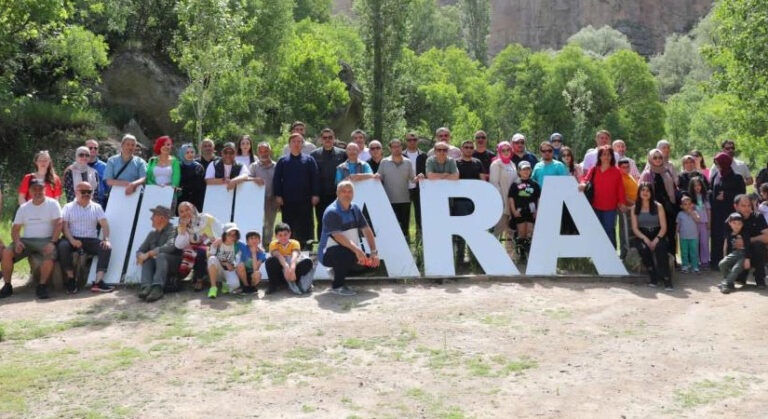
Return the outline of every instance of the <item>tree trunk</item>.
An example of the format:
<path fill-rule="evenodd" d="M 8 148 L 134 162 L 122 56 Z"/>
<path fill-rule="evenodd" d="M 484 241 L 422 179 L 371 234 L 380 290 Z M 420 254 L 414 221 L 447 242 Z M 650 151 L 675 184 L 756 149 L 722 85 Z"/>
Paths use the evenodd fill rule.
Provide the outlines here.
<path fill-rule="evenodd" d="M 381 22 L 381 0 L 373 0 L 371 3 L 373 10 L 372 16 L 373 30 L 373 97 L 372 105 L 373 119 L 373 132 L 372 139 L 382 140 L 384 117 L 384 73 L 382 52 L 383 46 Z"/>

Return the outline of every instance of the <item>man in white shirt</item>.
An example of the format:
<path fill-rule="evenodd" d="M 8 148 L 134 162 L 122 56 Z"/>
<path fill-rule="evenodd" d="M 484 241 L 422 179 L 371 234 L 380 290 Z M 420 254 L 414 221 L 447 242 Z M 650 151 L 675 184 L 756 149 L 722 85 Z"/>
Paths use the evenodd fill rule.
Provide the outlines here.
<path fill-rule="evenodd" d="M 302 147 L 301 154 L 309 155 L 318 147 L 313 143 L 311 142 L 310 137 L 306 136 L 305 131 L 305 124 L 300 121 L 296 121 L 291 124 L 290 129 L 290 134 L 299 134 L 305 139 Z M 283 149 L 283 153 L 282 156 L 289 156 L 290 152 L 290 148 L 289 144 L 286 144 Z"/>
<path fill-rule="evenodd" d="M 369 149 L 366 145 L 367 135 L 363 130 L 357 129 L 351 133 L 351 138 L 352 142 L 358 145 L 360 151 L 359 152 L 358 158 L 360 161 L 367 162 L 371 157 Z"/>
<path fill-rule="evenodd" d="M 457 147 L 451 145 L 451 131 L 446 127 L 441 127 L 436 130 L 435 135 L 435 144 L 442 143 L 447 144 L 448 148 L 448 157 L 456 160 L 460 159 L 462 155 L 461 150 Z M 427 152 L 427 156 L 431 157 L 435 155 L 435 149 L 433 148 Z"/>
<path fill-rule="evenodd" d="M 427 155 L 417 147 L 419 139 L 417 133 L 412 131 L 406 135 L 406 148 L 403 154 L 410 162 L 416 175 L 420 174 L 425 175 L 425 168 Z M 411 181 L 409 184 L 409 189 L 410 201 L 413 205 L 416 224 L 416 234 L 419 235 L 421 231 L 421 219 L 420 196 L 420 191 L 417 182 Z M 410 242 L 409 236 L 406 236 L 407 240 Z"/>
<path fill-rule="evenodd" d="M 2 271 L 5 284 L 0 291 L 0 299 L 12 295 L 13 289 L 11 282 L 14 263 L 36 253 L 44 258 L 40 271 L 40 282 L 36 290 L 36 294 L 39 299 L 48 299 L 47 283 L 50 278 L 56 258 L 56 248 L 55 244 L 61 233 L 61 208 L 56 200 L 46 197 L 44 191 L 44 183 L 40 180 L 32 178 L 29 184 L 32 200 L 28 201 L 19 208 L 14 219 L 11 233 L 12 243 L 2 251 Z"/>
<path fill-rule="evenodd" d="M 78 292 L 73 266 L 73 254 L 75 250 L 82 253 L 98 256 L 96 279 L 91 288 L 91 292 L 111 292 L 115 288 L 103 283 L 103 277 L 108 267 L 111 254 L 111 245 L 109 239 L 110 231 L 106 216 L 102 208 L 99 204 L 92 202 L 93 187 L 87 182 L 82 182 L 75 186 L 76 194 L 76 199 L 64 206 L 62 214 L 62 230 L 65 238 L 58 243 L 59 262 L 66 276 L 66 288 L 69 295 Z M 101 225 L 102 239 L 98 238 L 97 226 Z"/>
<path fill-rule="evenodd" d="M 595 139 L 596 147 L 588 150 L 584 157 L 582 164 L 583 173 L 587 174 L 588 170 L 595 166 L 597 162 L 597 156 L 599 147 L 611 144 L 611 135 L 609 131 L 605 130 L 601 130 L 597 132 Z M 614 149 L 614 156 L 616 162 L 622 158 L 618 154 Z"/>
<path fill-rule="evenodd" d="M 745 182 L 746 186 L 753 185 L 754 180 L 746 163 L 740 160 L 738 160 L 734 157 L 736 152 L 735 141 L 728 139 L 721 142 L 721 151 L 731 156 L 733 160 L 731 166 L 734 173 L 741 175 Z M 715 173 L 719 172 L 716 165 L 713 164 L 712 168 L 710 170 L 710 180 L 714 178 Z"/>
<path fill-rule="evenodd" d="M 229 190 L 235 188 L 238 184 L 248 180 L 248 169 L 244 167 L 241 163 L 235 161 L 235 146 L 233 142 L 228 142 L 223 145 L 220 159 L 209 165 L 205 174 L 205 180 L 207 185 L 225 184 Z"/>
<path fill-rule="evenodd" d="M 612 143 L 612 147 L 615 153 L 617 153 L 620 158 L 616 160 L 617 162 L 623 158 L 625 158 L 629 161 L 630 169 L 630 175 L 636 180 L 638 180 L 640 176 L 638 169 L 634 160 L 626 156 L 626 146 L 625 142 L 621 139 L 617 139 Z"/>

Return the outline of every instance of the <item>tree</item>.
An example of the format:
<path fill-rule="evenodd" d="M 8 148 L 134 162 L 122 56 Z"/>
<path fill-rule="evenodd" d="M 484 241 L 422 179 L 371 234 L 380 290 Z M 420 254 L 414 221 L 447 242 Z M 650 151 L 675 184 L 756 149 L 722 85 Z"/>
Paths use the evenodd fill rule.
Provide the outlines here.
<path fill-rule="evenodd" d="M 355 4 L 356 11 L 360 19 L 361 36 L 365 44 L 368 57 L 367 67 L 369 82 L 369 93 L 367 97 L 369 104 L 373 138 L 382 139 L 385 133 L 391 136 L 392 130 L 402 123 L 402 105 L 398 96 L 396 69 L 407 39 L 407 18 L 411 10 L 411 0 L 358 0 Z"/>
<path fill-rule="evenodd" d="M 229 8 L 226 0 L 182 0 L 176 5 L 179 19 L 180 31 L 176 37 L 173 57 L 180 69 L 187 74 L 189 84 L 182 95 L 182 102 L 187 102 L 193 111 L 194 133 L 198 144 L 202 142 L 204 134 L 204 122 L 215 92 L 221 80 L 226 77 L 230 77 L 241 68 L 244 50 L 237 31 L 241 24 L 241 17 L 238 11 Z M 176 120 L 183 116 L 176 112 Z"/>
<path fill-rule="evenodd" d="M 607 25 L 604 26 L 599 29 L 595 29 L 592 25 L 588 25 L 575 34 L 568 38 L 567 43 L 579 45 L 584 51 L 592 55 L 603 58 L 621 50 L 631 50 L 632 48 L 627 36 Z"/>
<path fill-rule="evenodd" d="M 689 35 L 673 34 L 666 38 L 664 52 L 651 58 L 650 67 L 659 82 L 662 96 L 668 98 L 681 90 L 687 81 L 700 82 L 708 81 L 711 77 L 712 71 L 700 51 L 700 43 Z"/>
<path fill-rule="evenodd" d="M 434 47 L 441 49 L 451 46 L 464 47 L 465 44 L 461 24 L 461 12 L 456 5 L 437 6 L 437 0 L 412 0 L 412 11 L 409 18 L 410 34 L 408 42 L 409 48 L 417 53 L 422 53 Z"/>
<path fill-rule="evenodd" d="M 330 19 L 332 0 L 296 0 L 293 10 L 293 16 L 295 21 L 298 22 L 308 18 L 316 22 L 320 22 L 321 23 L 326 22 Z"/>
<path fill-rule="evenodd" d="M 659 91 L 656 81 L 650 71 L 645 59 L 633 51 L 622 50 L 608 57 L 605 62 L 608 73 L 616 93 L 619 117 L 619 129 L 614 133 L 614 137 L 621 137 L 626 141 L 630 151 L 636 153 L 651 149 L 656 142 L 665 135 L 664 122 L 665 114 L 659 95 Z"/>
<path fill-rule="evenodd" d="M 470 56 L 487 66 L 488 60 L 488 48 L 487 44 L 490 31 L 490 0 L 461 0 L 460 2 L 462 13 L 462 23 L 467 41 Z"/>

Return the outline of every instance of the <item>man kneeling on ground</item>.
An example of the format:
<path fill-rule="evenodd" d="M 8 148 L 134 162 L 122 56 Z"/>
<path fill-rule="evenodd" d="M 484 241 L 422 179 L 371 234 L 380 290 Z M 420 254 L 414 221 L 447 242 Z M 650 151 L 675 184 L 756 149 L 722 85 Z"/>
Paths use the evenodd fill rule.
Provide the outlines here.
<path fill-rule="evenodd" d="M 341 181 L 337 187 L 337 199 L 326 208 L 323 217 L 323 228 L 318 250 L 318 259 L 324 265 L 333 269 L 334 277 L 331 292 L 338 295 L 349 296 L 357 294 L 345 285 L 346 276 L 356 264 L 369 267 L 378 267 L 379 261 L 374 235 L 361 211 L 360 207 L 353 203 L 354 189 L 353 183 L 349 181 Z M 371 248 L 369 257 L 361 247 L 360 232 L 362 232 Z"/>
<path fill-rule="evenodd" d="M 179 266 L 181 257 L 181 250 L 176 248 L 175 243 L 176 229 L 170 224 L 171 210 L 167 207 L 159 205 L 149 210 L 152 212 L 152 225 L 154 229 L 148 235 L 137 251 L 137 264 L 142 266 L 141 279 L 141 287 L 138 297 L 149 302 L 156 301 L 163 297 L 165 283 L 168 276 Z"/>

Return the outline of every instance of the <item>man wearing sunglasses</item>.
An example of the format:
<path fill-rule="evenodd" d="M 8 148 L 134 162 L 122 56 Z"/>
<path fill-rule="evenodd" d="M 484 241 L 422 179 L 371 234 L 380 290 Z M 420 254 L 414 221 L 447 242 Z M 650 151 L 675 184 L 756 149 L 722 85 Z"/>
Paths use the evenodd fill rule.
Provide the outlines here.
<path fill-rule="evenodd" d="M 510 142 L 512 145 L 512 155 L 511 159 L 513 163 L 517 166 L 521 161 L 527 161 L 533 168 L 538 162 L 538 160 L 534 154 L 526 150 L 526 138 L 523 134 L 515 133 Z"/>
<path fill-rule="evenodd" d="M 73 252 L 98 256 L 96 278 L 91 288 L 91 292 L 112 292 L 114 288 L 105 284 L 102 279 L 108 267 L 111 254 L 111 245 L 109 239 L 110 231 L 107 219 L 101 206 L 92 201 L 93 187 L 87 182 L 82 182 L 76 185 L 76 199 L 64 206 L 62 213 L 62 229 L 65 239 L 58 241 L 58 256 L 59 262 L 66 276 L 66 289 L 68 294 L 75 294 L 78 290 L 73 267 Z M 102 238 L 98 238 L 97 226 L 101 226 Z"/>
<path fill-rule="evenodd" d="M 475 142 L 475 149 L 472 156 L 480 161 L 483 167 L 482 179 L 488 181 L 489 179 L 490 165 L 494 157 L 496 157 L 496 154 L 487 149 L 488 140 L 487 139 L 487 135 L 485 131 L 479 130 L 474 134 Z"/>
<path fill-rule="evenodd" d="M 106 168 L 106 162 L 99 159 L 99 143 L 94 139 L 87 139 L 84 145 L 89 149 L 90 157 L 88 164 L 91 167 L 95 169 L 99 176 L 100 182 L 99 190 L 97 194 L 98 196 L 94 198 L 95 201 L 103 205 L 104 203 L 105 192 L 108 187 L 104 175 Z"/>
<path fill-rule="evenodd" d="M 456 160 L 461 157 L 461 153 L 460 149 L 452 145 L 451 144 L 451 131 L 446 127 L 441 127 L 436 130 L 435 135 L 435 147 L 437 147 L 437 144 L 445 144 L 448 148 L 448 155 L 451 159 Z M 429 157 L 436 155 L 435 152 L 437 148 L 434 148 L 427 153 Z"/>
<path fill-rule="evenodd" d="M 418 134 L 412 131 L 407 134 L 405 138 L 406 142 L 406 148 L 403 154 L 409 161 L 413 168 L 415 176 L 425 175 L 426 167 L 427 154 L 422 151 L 418 148 Z M 413 205 L 416 224 L 416 234 L 419 235 L 421 231 L 421 219 L 420 196 L 418 185 L 415 181 L 409 182 L 409 189 L 410 201 Z"/>
<path fill-rule="evenodd" d="M 309 154 L 314 158 L 317 164 L 319 172 L 318 181 L 320 190 L 319 203 L 315 207 L 315 216 L 317 224 L 316 229 L 316 234 L 319 240 L 322 228 L 322 220 L 325 210 L 336 198 L 336 168 L 346 160 L 346 154 L 344 150 L 335 146 L 335 134 L 333 130 L 329 128 L 324 128 L 321 133 L 322 146 Z"/>
<path fill-rule="evenodd" d="M 729 155 L 732 159 L 731 167 L 734 173 L 741 175 L 745 182 L 746 186 L 753 185 L 754 180 L 746 163 L 735 158 L 736 150 L 735 141 L 726 138 L 721 144 L 721 151 Z M 710 170 L 710 179 L 714 179 L 714 175 L 719 172 L 716 165 L 713 164 L 712 168 Z"/>
<path fill-rule="evenodd" d="M 549 141 L 545 141 L 540 144 L 539 150 L 542 158 L 542 160 L 535 165 L 531 177 L 537 184 L 543 188 L 545 177 L 550 176 L 568 176 L 569 172 L 563 163 L 554 159 L 554 148 Z"/>

